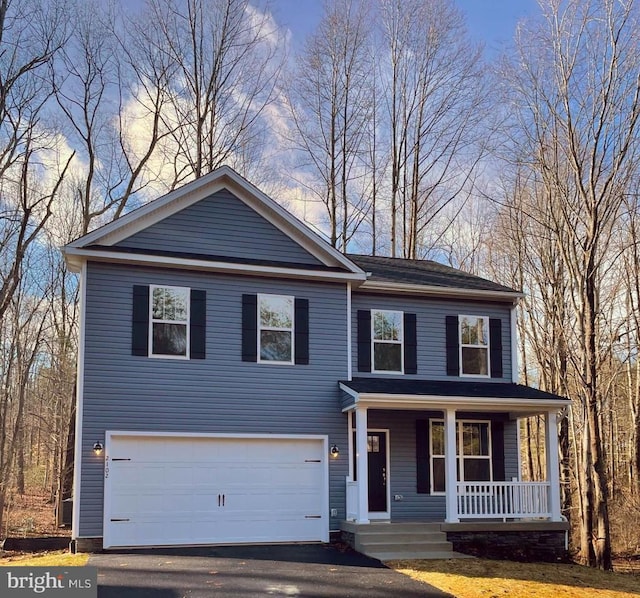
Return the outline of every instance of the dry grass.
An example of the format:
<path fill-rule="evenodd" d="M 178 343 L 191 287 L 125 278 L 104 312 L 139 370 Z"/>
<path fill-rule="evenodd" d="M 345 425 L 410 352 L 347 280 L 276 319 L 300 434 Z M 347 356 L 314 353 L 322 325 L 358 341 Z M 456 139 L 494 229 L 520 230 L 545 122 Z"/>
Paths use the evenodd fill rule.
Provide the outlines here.
<path fill-rule="evenodd" d="M 86 564 L 90 554 L 72 554 L 67 551 L 52 551 L 47 553 L 40 553 L 36 556 L 31 554 L 17 553 L 0 553 L 0 566 L 43 566 L 47 567 L 62 566 L 82 566 Z"/>
<path fill-rule="evenodd" d="M 387 563 L 390 567 L 415 579 L 425 582 L 459 598 L 496 598 L 505 596 L 520 597 L 530 596 L 540 598 L 581 598 L 586 597 L 613 598 L 636 597 L 640 595 L 640 575 L 605 572 L 577 565 L 565 564 L 521 563 L 480 559 L 460 559 L 456 560 L 395 561 Z"/>

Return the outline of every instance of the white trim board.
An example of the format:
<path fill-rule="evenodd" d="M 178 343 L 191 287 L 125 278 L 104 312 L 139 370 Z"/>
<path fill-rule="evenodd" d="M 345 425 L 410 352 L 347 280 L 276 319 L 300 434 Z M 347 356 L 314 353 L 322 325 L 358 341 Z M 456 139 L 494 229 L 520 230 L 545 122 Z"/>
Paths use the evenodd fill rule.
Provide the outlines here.
<path fill-rule="evenodd" d="M 481 289 L 475 289 L 406 283 L 401 283 L 386 281 L 379 281 L 368 279 L 357 289 L 363 292 L 388 293 L 416 294 L 425 296 L 429 296 L 451 298 L 476 298 L 486 300 L 491 300 L 504 301 L 515 304 L 525 296 L 523 292 L 511 291 L 489 290 Z"/>
<path fill-rule="evenodd" d="M 76 381 L 76 410 L 75 433 L 73 485 L 72 539 L 78 539 L 80 528 L 80 501 L 82 462 L 83 416 L 84 370 L 86 325 L 86 302 L 87 280 L 87 268 L 85 262 L 81 269 L 79 284 L 79 315 L 80 319 L 78 345 Z M 96 437 L 95 442 L 102 439 Z"/>
<path fill-rule="evenodd" d="M 271 277 L 286 278 L 292 277 L 306 279 L 328 281 L 364 280 L 364 276 L 356 273 L 306 269 L 275 266 L 267 266 L 187 258 L 152 255 L 102 250 L 80 249 L 67 246 L 63 250 L 68 265 L 71 271 L 78 272 L 85 261 L 116 263 L 147 266 L 155 266 L 202 271 L 210 271 L 234 274 L 252 274 L 258 276 L 267 275 Z"/>

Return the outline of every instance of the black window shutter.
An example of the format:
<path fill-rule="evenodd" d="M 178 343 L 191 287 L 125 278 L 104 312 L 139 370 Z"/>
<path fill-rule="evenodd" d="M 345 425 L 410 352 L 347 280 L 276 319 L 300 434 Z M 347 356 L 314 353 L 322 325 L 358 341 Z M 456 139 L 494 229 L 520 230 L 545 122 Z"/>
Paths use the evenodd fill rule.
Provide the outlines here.
<path fill-rule="evenodd" d="M 357 315 L 357 321 L 358 329 L 357 333 L 358 343 L 358 370 L 362 372 L 371 372 L 371 314 L 370 310 L 358 310 Z"/>
<path fill-rule="evenodd" d="M 446 316 L 446 350 L 447 372 L 447 376 L 459 376 L 460 372 L 459 353 L 459 335 L 458 316 Z"/>
<path fill-rule="evenodd" d="M 416 421 L 416 469 L 417 493 L 426 494 L 430 494 L 430 453 L 429 430 L 429 420 L 424 420 L 420 419 Z"/>
<path fill-rule="evenodd" d="M 257 362 L 257 295 L 253 294 L 243 294 L 242 299 L 242 361 Z"/>
<path fill-rule="evenodd" d="M 148 356 L 149 320 L 149 286 L 145 285 L 134 285 L 133 290 L 132 329 L 132 355 L 141 356 Z"/>
<path fill-rule="evenodd" d="M 500 421 L 493 421 L 491 424 L 491 444 L 493 475 L 493 481 L 505 481 L 504 429 L 504 423 Z"/>
<path fill-rule="evenodd" d="M 406 313 L 404 315 L 404 374 L 417 374 L 417 344 L 416 321 L 416 314 Z"/>
<path fill-rule="evenodd" d="M 192 289 L 190 293 L 190 359 L 205 359 L 206 353 L 206 291 L 202 290 L 194 290 Z"/>
<path fill-rule="evenodd" d="M 491 318 L 489 322 L 490 352 L 490 372 L 492 378 L 500 378 L 503 376 L 502 355 L 502 323 L 500 318 Z"/>
<path fill-rule="evenodd" d="M 294 314 L 295 342 L 295 363 L 304 365 L 309 364 L 309 299 L 295 298 Z"/>

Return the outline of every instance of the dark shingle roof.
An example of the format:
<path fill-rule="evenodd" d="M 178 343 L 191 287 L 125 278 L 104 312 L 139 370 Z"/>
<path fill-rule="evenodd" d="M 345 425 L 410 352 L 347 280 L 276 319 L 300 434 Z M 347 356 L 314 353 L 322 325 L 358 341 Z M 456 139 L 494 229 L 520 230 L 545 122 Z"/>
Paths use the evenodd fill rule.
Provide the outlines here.
<path fill-rule="evenodd" d="M 348 254 L 348 258 L 365 271 L 372 273 L 368 280 L 377 281 L 434 286 L 448 288 L 504 292 L 513 293 L 518 292 L 513 289 L 430 260 L 415 260 L 375 256 L 356 255 Z"/>
<path fill-rule="evenodd" d="M 387 378 L 355 378 L 350 381 L 340 381 L 343 385 L 358 393 L 368 393 L 396 395 L 442 396 L 461 397 L 501 398 L 530 399 L 564 399 L 564 397 L 519 384 L 499 382 L 487 382 L 448 380 L 430 380 Z"/>

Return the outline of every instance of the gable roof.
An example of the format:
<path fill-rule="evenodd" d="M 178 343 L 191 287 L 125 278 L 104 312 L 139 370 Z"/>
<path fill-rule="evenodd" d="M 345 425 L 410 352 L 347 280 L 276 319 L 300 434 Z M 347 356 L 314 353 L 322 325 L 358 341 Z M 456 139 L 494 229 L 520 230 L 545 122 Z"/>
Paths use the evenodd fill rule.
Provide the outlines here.
<path fill-rule="evenodd" d="M 348 254 L 349 258 L 367 273 L 367 280 L 360 288 L 364 290 L 389 292 L 393 291 L 402 292 L 429 293 L 435 295 L 464 295 L 470 297 L 517 300 L 524 295 L 518 291 L 494 282 L 430 260 L 414 260 L 410 259 Z"/>
<path fill-rule="evenodd" d="M 363 281 L 366 275 L 358 266 L 324 240 L 316 233 L 228 166 L 223 166 L 183 186 L 68 244 L 63 250 L 70 268 L 77 271 L 86 259 L 142 264 L 151 264 L 208 270 L 253 271 L 258 274 L 281 276 L 293 273 L 314 278 L 333 278 Z M 211 259 L 204 256 L 198 257 L 151 255 L 136 251 L 124 252 L 115 248 L 116 244 L 213 194 L 225 188 L 316 258 L 326 267 L 323 272 L 303 266 L 293 269 L 287 264 L 272 267 L 262 264 L 237 265 L 232 261 Z"/>

